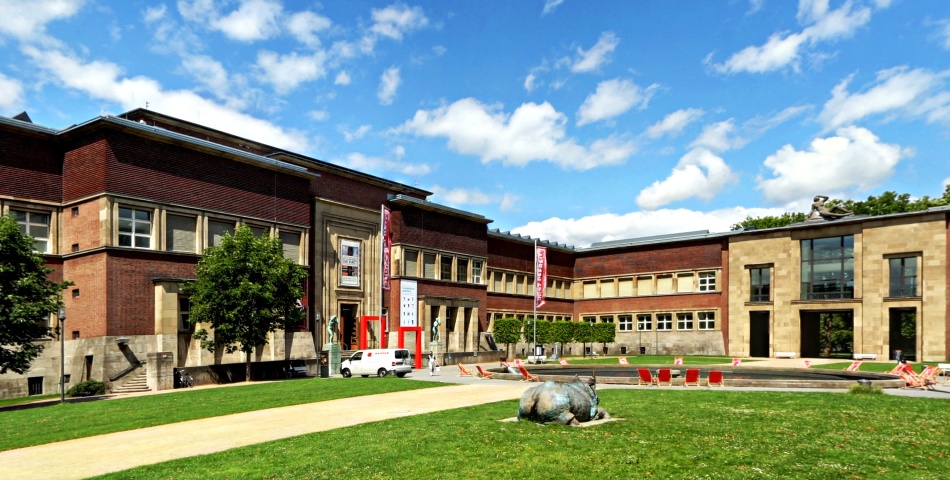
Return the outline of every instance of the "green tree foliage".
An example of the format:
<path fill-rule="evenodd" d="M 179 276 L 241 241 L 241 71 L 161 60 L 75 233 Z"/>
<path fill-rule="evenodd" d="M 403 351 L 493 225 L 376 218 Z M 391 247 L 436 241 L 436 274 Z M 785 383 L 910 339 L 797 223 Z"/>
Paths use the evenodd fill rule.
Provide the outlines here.
<path fill-rule="evenodd" d="M 551 324 L 551 336 L 550 338 L 551 342 L 555 342 L 564 345 L 574 341 L 574 322 L 570 321 L 556 321 Z"/>
<path fill-rule="evenodd" d="M 594 341 L 602 344 L 605 351 L 606 349 L 606 344 L 615 342 L 616 336 L 616 327 L 614 323 L 594 323 L 593 329 Z"/>
<path fill-rule="evenodd" d="M 586 354 L 586 343 L 593 343 L 596 339 L 593 327 L 590 322 L 584 321 L 580 321 L 573 324 L 574 328 L 574 337 L 575 341 L 580 342 L 585 346 L 583 350 Z"/>
<path fill-rule="evenodd" d="M 822 313 L 820 316 L 820 343 L 822 351 L 824 357 L 829 357 L 835 353 L 850 353 L 853 349 L 853 323 L 841 313 Z"/>
<path fill-rule="evenodd" d="M 57 312 L 62 303 L 61 291 L 73 284 L 69 282 L 55 283 L 46 278 L 53 270 L 45 265 L 44 258 L 33 250 L 34 239 L 22 232 L 14 219 L 8 216 L 0 216 L 0 374 L 10 371 L 21 374 L 29 370 L 31 363 L 43 350 L 43 346 L 32 342 L 37 339 L 50 336 L 51 330 L 46 324 L 49 316 Z"/>
<path fill-rule="evenodd" d="M 857 215 L 868 215 L 872 216 L 907 212 L 922 211 L 932 207 L 937 207 L 950 205 L 950 185 L 947 185 L 942 196 L 937 198 L 932 198 L 925 196 L 912 200 L 910 193 L 898 194 L 892 191 L 887 191 L 878 196 L 870 196 L 864 201 L 830 199 L 825 203 L 828 207 L 839 205 Z M 780 216 L 748 217 L 742 222 L 732 225 L 731 230 L 738 230 L 744 228 L 753 228 L 760 229 L 781 227 L 805 221 L 807 217 L 807 213 L 797 212 L 786 212 Z"/>
<path fill-rule="evenodd" d="M 275 238 L 256 237 L 247 225 L 240 225 L 233 236 L 225 235 L 220 245 L 207 248 L 196 268 L 197 280 L 184 286 L 184 291 L 190 295 L 192 323 L 208 323 L 213 334 L 201 327 L 195 335 L 210 352 L 222 347 L 228 354 L 240 350 L 246 354 L 246 379 L 250 381 L 251 354 L 254 348 L 266 344 L 268 333 L 298 325 L 306 313 L 297 304 L 303 293 L 303 282 L 307 276 L 306 269 L 283 257 L 281 241 Z"/>
<path fill-rule="evenodd" d="M 516 318 L 503 318 L 495 320 L 493 328 L 493 335 L 497 343 L 502 343 L 506 345 L 505 355 L 509 357 L 510 349 L 510 344 L 518 342 L 521 339 L 522 321 Z"/>
<path fill-rule="evenodd" d="M 525 342 L 533 345 L 535 342 L 539 344 L 547 344 L 553 342 L 552 337 L 552 322 L 541 319 L 529 319 L 525 321 L 523 332 L 523 337 Z"/>

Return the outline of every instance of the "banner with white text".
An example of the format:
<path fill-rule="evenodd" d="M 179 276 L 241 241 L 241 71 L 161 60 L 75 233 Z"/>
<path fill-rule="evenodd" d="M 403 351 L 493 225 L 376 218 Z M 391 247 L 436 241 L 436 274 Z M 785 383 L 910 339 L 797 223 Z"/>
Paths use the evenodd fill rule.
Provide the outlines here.
<path fill-rule="evenodd" d="M 538 307 L 544 306 L 545 302 L 547 279 L 547 251 L 545 247 L 536 247 L 535 270 L 535 306 Z"/>

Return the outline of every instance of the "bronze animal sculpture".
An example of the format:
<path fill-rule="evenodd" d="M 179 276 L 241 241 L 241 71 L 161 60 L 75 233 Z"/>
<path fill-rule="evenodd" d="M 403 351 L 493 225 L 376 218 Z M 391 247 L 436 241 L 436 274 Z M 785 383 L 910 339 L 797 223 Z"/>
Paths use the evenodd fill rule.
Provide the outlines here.
<path fill-rule="evenodd" d="M 518 420 L 530 420 L 541 424 L 554 423 L 576 426 L 588 421 L 609 418 L 609 414 L 599 406 L 599 398 L 595 392 L 596 378 L 592 376 L 586 383 L 576 376 L 573 380 L 566 382 L 547 381 L 528 390 L 522 395 L 519 406 Z"/>

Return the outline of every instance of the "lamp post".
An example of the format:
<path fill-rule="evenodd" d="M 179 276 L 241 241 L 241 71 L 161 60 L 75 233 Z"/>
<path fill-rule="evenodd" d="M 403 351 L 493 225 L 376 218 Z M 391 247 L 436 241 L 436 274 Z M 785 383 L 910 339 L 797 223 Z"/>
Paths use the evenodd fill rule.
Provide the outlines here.
<path fill-rule="evenodd" d="M 65 306 L 59 306 L 58 317 L 60 324 L 60 329 L 61 359 L 61 376 L 60 380 L 61 400 L 61 404 L 65 404 L 65 359 L 64 350 L 65 329 L 66 311 Z"/>

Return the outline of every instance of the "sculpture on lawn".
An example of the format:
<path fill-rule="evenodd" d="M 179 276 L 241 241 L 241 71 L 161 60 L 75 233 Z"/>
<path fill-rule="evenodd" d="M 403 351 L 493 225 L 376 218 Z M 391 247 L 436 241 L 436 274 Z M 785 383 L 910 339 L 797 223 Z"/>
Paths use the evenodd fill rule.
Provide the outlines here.
<path fill-rule="evenodd" d="M 586 382 L 576 376 L 568 382 L 547 381 L 528 390 L 522 395 L 519 406 L 518 420 L 528 420 L 543 424 L 554 423 L 576 426 L 583 422 L 609 418 L 609 414 L 599 406 L 599 398 L 595 392 L 596 380 L 593 376 Z"/>

